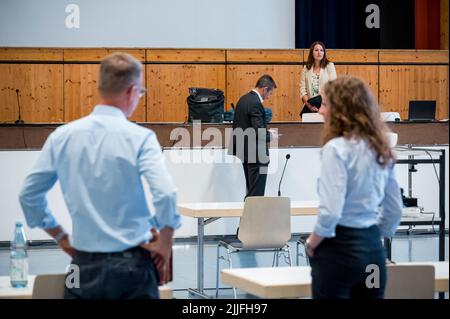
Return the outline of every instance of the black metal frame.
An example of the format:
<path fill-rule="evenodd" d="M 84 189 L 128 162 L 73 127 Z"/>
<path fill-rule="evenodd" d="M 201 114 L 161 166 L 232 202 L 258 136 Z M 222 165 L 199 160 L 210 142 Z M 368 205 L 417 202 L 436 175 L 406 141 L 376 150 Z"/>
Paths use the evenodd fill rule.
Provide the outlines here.
<path fill-rule="evenodd" d="M 439 218 L 435 220 L 429 221 L 417 220 L 419 221 L 405 221 L 400 223 L 401 226 L 430 225 L 438 225 L 439 229 L 438 233 L 439 239 L 439 261 L 445 261 L 445 188 L 445 177 L 446 179 L 445 170 L 445 149 L 435 150 L 436 149 L 409 148 L 408 151 L 424 151 L 432 153 L 440 152 L 439 159 L 413 159 L 415 158 L 401 159 L 397 160 L 397 164 L 407 164 L 411 165 L 422 164 L 439 164 Z M 391 239 L 386 238 L 385 242 L 387 257 L 390 261 L 391 257 Z"/>

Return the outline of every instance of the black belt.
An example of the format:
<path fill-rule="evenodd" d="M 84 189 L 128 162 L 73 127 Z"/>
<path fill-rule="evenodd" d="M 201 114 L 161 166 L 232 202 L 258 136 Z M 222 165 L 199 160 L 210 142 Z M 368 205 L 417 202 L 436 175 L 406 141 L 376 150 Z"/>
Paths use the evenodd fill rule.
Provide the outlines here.
<path fill-rule="evenodd" d="M 135 257 L 149 257 L 149 251 L 141 247 L 137 246 L 123 251 L 115 252 L 87 252 L 78 250 L 74 250 L 76 251 L 76 257 L 89 258 L 95 258 L 118 257 L 130 258 Z"/>

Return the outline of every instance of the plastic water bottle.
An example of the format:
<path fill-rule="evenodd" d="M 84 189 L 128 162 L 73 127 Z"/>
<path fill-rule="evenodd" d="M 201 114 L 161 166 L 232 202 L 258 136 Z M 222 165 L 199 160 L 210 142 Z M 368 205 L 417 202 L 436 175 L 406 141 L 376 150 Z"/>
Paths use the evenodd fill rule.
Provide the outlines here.
<path fill-rule="evenodd" d="M 15 226 L 14 237 L 11 243 L 10 262 L 10 278 L 11 286 L 17 288 L 26 287 L 28 282 L 28 264 L 27 243 L 23 225 L 21 221 L 17 221 Z"/>

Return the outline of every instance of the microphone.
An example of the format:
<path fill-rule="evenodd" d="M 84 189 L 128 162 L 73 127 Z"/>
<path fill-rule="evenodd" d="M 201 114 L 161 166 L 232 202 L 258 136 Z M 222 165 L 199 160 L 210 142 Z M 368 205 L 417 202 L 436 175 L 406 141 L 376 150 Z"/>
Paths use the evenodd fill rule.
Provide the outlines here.
<path fill-rule="evenodd" d="M 290 154 L 287 154 L 286 157 L 286 159 L 282 174 L 281 178 L 280 179 L 278 190 L 278 196 L 281 196 L 281 185 L 284 175 L 285 171 L 288 161 L 290 158 Z"/>
<path fill-rule="evenodd" d="M 15 121 L 15 124 L 24 124 L 24 122 L 21 117 L 21 109 L 19 95 L 19 89 L 16 89 L 16 93 L 18 109 L 18 120 Z"/>

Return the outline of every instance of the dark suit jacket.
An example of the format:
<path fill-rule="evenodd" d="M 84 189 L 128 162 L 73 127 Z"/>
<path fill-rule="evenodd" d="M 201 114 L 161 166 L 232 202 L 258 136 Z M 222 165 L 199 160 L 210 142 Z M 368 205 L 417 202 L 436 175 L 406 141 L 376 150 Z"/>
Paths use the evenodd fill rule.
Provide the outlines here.
<path fill-rule="evenodd" d="M 267 130 L 267 124 L 265 120 L 265 113 L 264 108 L 256 92 L 252 91 L 241 97 L 236 106 L 233 125 L 233 133 L 230 141 L 229 154 L 238 157 L 242 162 L 251 163 L 255 163 L 265 165 L 269 163 L 269 157 L 268 144 L 270 141 L 270 134 Z"/>

